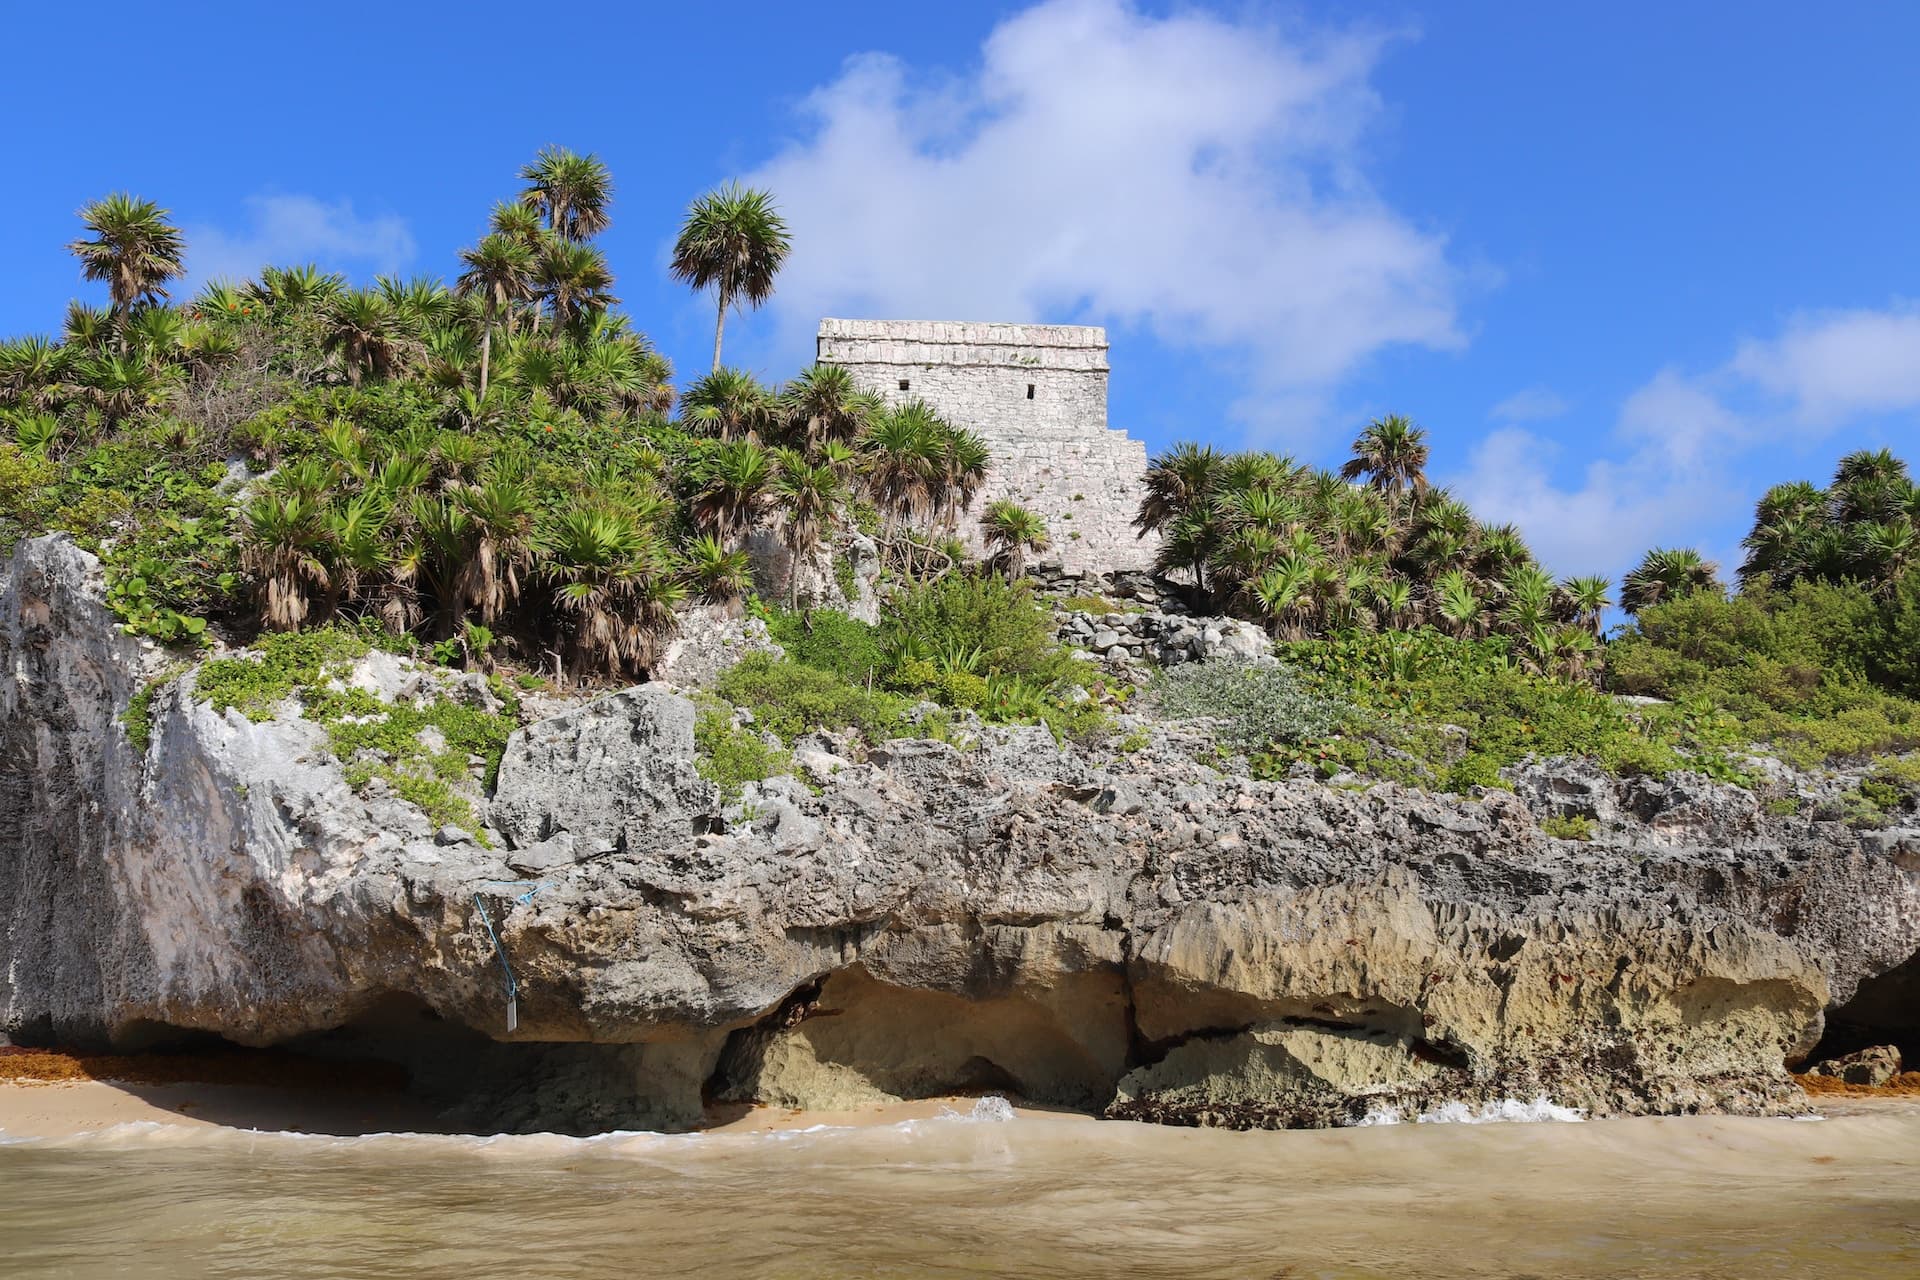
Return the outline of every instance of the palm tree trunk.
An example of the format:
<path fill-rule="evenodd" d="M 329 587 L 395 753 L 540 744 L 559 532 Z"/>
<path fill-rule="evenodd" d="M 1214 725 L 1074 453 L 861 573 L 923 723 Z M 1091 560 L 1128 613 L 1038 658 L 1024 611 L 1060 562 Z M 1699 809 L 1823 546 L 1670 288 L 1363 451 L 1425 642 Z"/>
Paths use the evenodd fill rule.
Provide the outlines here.
<path fill-rule="evenodd" d="M 483 328 L 482 358 L 481 366 L 478 399 L 483 402 L 487 394 L 489 375 L 491 335 L 492 323 L 490 319 Z"/>
<path fill-rule="evenodd" d="M 718 304 L 713 359 L 713 372 L 717 373 L 721 366 L 722 338 L 728 299 L 724 291 L 720 291 Z"/>

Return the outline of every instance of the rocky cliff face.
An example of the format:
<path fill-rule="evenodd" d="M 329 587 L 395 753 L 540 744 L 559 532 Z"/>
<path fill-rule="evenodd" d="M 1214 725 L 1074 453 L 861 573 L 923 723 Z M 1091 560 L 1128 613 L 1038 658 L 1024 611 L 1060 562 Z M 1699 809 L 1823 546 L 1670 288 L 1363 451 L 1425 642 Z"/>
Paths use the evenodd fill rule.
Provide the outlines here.
<path fill-rule="evenodd" d="M 320 728 L 287 712 L 259 723 L 195 700 L 193 678 L 111 628 L 89 557 L 54 539 L 19 548 L 0 597 L 0 1026 L 16 1038 L 133 1043 L 179 1032 L 399 1053 L 490 1125 L 690 1125 L 714 1096 L 822 1107 L 980 1087 L 1129 1118 L 1240 1125 L 1339 1124 L 1372 1110 L 1538 1096 L 1604 1113 L 1795 1106 L 1783 1062 L 1812 1048 L 1827 1012 L 1883 992 L 1920 951 L 1920 832 L 1856 833 L 1839 824 L 1770 816 L 1746 792 L 1690 778 L 1618 781 L 1575 766 L 1522 769 L 1512 789 L 1466 798 L 1226 778 L 1194 762 L 1169 728 L 1132 754 L 1060 749 L 1043 728 L 985 731 L 967 745 L 901 740 L 867 752 L 823 734 L 796 744 L 796 771 L 726 804 L 695 768 L 692 706 L 671 687 L 643 685 L 526 726 L 512 740 L 478 832 L 439 827 L 398 797 L 350 787 Z M 1592 843 L 1548 839 L 1537 820 L 1574 811 L 1606 818 Z M 119 717 L 154 679 L 150 745 L 136 749 Z M 367 687 L 410 698 L 442 676 L 388 672 Z M 517 1027 L 508 1031 L 502 953 L 517 985 Z"/>

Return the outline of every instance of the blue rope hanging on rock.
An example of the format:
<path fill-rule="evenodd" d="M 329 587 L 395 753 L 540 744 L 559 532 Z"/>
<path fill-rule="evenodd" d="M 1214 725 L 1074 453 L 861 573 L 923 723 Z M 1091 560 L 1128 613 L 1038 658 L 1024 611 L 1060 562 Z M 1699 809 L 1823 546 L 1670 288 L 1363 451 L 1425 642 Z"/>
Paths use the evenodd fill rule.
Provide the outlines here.
<path fill-rule="evenodd" d="M 517 983 L 504 945 L 494 926 L 480 893 L 476 891 L 473 896 L 476 910 L 492 942 L 504 976 L 504 990 L 506 1006 L 506 1031 L 512 1034 L 517 1028 Z M 515 905 L 526 904 L 546 882 L 489 882 L 490 887 L 513 888 L 527 886 L 526 892 L 515 897 Z"/>

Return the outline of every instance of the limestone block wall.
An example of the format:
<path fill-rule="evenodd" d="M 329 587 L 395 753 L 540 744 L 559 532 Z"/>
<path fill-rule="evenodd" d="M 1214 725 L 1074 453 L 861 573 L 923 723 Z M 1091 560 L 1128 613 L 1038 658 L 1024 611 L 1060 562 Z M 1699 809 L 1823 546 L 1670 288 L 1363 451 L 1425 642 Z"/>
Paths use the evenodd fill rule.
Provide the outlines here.
<path fill-rule="evenodd" d="M 921 321 L 847 320 L 823 319 L 818 336 L 818 360 L 847 366 L 859 384 L 893 404 L 922 398 L 949 421 L 979 433 L 994 454 L 993 470 L 964 528 L 971 546 L 981 548 L 977 518 L 989 503 L 1006 496 L 1042 514 L 1054 547 L 1040 558 L 1074 572 L 1147 567 L 1153 559 L 1155 541 L 1136 539 L 1130 524 L 1141 500 L 1147 457 L 1144 444 L 1107 425 L 1108 348 L 1104 329 L 1098 327 Z"/>

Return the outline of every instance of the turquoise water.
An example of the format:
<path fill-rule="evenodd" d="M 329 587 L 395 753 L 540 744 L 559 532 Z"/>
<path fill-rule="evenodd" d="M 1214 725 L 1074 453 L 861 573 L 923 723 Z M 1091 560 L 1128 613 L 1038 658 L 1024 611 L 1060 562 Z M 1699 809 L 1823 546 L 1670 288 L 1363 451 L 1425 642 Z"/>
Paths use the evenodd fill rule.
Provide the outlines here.
<path fill-rule="evenodd" d="M 1458 1277 L 1912 1277 L 1920 1274 L 1920 1108 L 1891 1108 L 1816 1122 L 1718 1119 L 1388 1126 L 1319 1133 L 1219 1133 L 1004 1113 L 988 1105 L 976 1116 L 789 1134 L 615 1135 L 597 1139 L 395 1136 L 342 1139 L 144 1124 L 75 1139 L 0 1144 L 0 1276 L 587 1277 Z"/>

